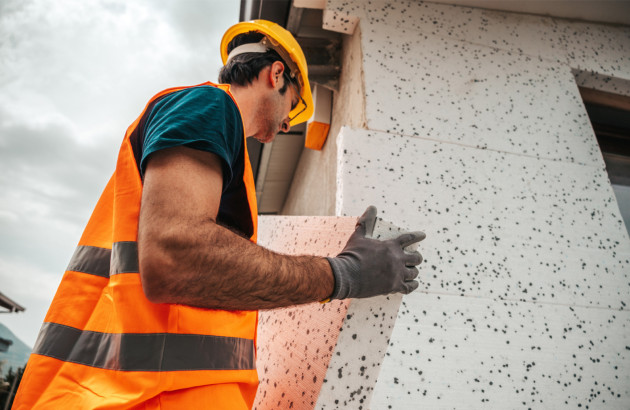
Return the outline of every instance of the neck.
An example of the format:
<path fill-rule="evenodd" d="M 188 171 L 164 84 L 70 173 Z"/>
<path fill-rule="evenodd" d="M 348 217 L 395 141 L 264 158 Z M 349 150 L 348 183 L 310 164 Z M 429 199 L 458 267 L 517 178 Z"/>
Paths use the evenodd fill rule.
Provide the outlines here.
<path fill-rule="evenodd" d="M 248 137 L 255 135 L 258 131 L 256 128 L 255 113 L 255 109 L 258 98 L 258 96 L 254 85 L 251 84 L 247 86 L 231 85 L 230 87 L 230 91 L 237 103 L 240 110 L 243 121 L 245 136 Z"/>

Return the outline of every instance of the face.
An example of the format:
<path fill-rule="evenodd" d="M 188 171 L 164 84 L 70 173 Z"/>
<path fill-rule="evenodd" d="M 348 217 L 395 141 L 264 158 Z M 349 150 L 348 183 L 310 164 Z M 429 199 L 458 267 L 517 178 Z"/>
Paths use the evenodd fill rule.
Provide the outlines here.
<path fill-rule="evenodd" d="M 285 75 L 282 75 L 278 86 L 270 90 L 262 99 L 261 103 L 258 108 L 259 112 L 257 116 L 261 122 L 260 132 L 254 137 L 263 143 L 270 142 L 273 140 L 278 132 L 286 132 L 290 130 L 289 120 L 289 113 L 299 103 L 299 96 L 296 85 L 288 81 Z M 284 86 L 285 82 L 289 82 L 285 92 L 282 95 L 280 91 Z"/>

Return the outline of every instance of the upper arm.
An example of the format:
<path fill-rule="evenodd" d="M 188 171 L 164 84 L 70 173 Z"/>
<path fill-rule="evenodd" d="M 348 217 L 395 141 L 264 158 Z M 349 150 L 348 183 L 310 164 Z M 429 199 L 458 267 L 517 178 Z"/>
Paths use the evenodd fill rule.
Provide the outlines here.
<path fill-rule="evenodd" d="M 182 146 L 178 146 L 153 153 L 147 163 L 144 180 L 141 208 L 140 222 L 143 222 L 143 217 L 180 217 L 172 223 L 179 223 L 190 218 L 211 218 L 215 220 L 218 213 L 223 184 L 221 159 L 215 154 Z"/>
<path fill-rule="evenodd" d="M 208 244 L 207 234 L 198 229 L 203 226 L 212 228 L 217 219 L 224 187 L 230 185 L 233 178 L 233 167 L 240 155 L 243 142 L 242 124 L 238 110 L 227 94 L 221 90 L 208 86 L 186 88 L 161 97 L 145 115 L 141 133 L 138 161 L 138 168 L 143 179 L 143 190 L 138 229 L 138 246 L 140 273 L 145 293 L 150 296 L 149 290 L 162 287 L 173 279 L 173 270 L 178 272 L 177 278 L 182 278 L 182 261 L 196 260 L 199 248 Z"/>
<path fill-rule="evenodd" d="M 163 278 L 159 279 L 162 272 L 171 270 L 169 266 L 178 265 L 171 252 L 188 247 L 199 240 L 193 237 L 196 227 L 206 223 L 216 221 L 220 203 L 223 183 L 221 159 L 214 154 L 181 146 L 166 149 L 156 152 L 147 160 L 139 221 L 138 238 L 140 273 L 148 297 L 152 285 L 159 286 Z"/>

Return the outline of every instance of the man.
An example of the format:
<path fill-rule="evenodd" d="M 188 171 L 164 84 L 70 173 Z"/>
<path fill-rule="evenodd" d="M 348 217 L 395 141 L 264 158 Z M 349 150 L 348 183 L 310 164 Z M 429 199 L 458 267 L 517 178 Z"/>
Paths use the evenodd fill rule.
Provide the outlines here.
<path fill-rule="evenodd" d="M 372 206 L 364 213 L 343 252 L 335 258 L 279 255 L 255 245 L 256 227 L 255 191 L 244 136 L 250 136 L 269 143 L 277 133 L 309 118 L 313 110 L 305 60 L 299 45 L 286 29 L 261 20 L 236 24 L 226 32 L 222 42 L 223 67 L 219 80 L 227 85 L 204 84 L 166 90 L 155 96 L 125 134 L 114 174 L 94 210 L 47 315 L 20 386 L 14 408 L 89 408 L 186 409 L 191 408 L 250 409 L 256 392 L 255 345 L 257 310 L 310 302 L 414 291 L 421 254 L 403 252 L 403 248 L 424 238 L 422 233 L 408 233 L 394 240 L 381 242 L 370 238 L 377 212 Z"/>

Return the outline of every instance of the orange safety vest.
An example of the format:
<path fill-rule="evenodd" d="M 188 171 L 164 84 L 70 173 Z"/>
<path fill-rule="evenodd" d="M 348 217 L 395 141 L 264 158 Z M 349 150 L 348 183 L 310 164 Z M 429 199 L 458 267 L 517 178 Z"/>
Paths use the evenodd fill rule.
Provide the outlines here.
<path fill-rule="evenodd" d="M 153 101 L 165 95 L 188 87 L 166 89 L 153 97 L 141 115 L 127 130 L 119 154 L 116 169 L 96 206 L 49 309 L 30 358 L 14 403 L 14 409 L 203 409 L 231 409 L 252 408 L 258 382 L 255 361 L 257 312 L 212 310 L 172 304 L 155 304 L 148 301 L 142 289 L 138 265 L 137 243 L 138 221 L 143 186 L 129 138 Z M 244 180 L 253 230 L 252 241 L 256 240 L 257 213 L 254 180 L 244 141 Z M 229 85 L 204 84 L 224 89 L 229 94 Z"/>

